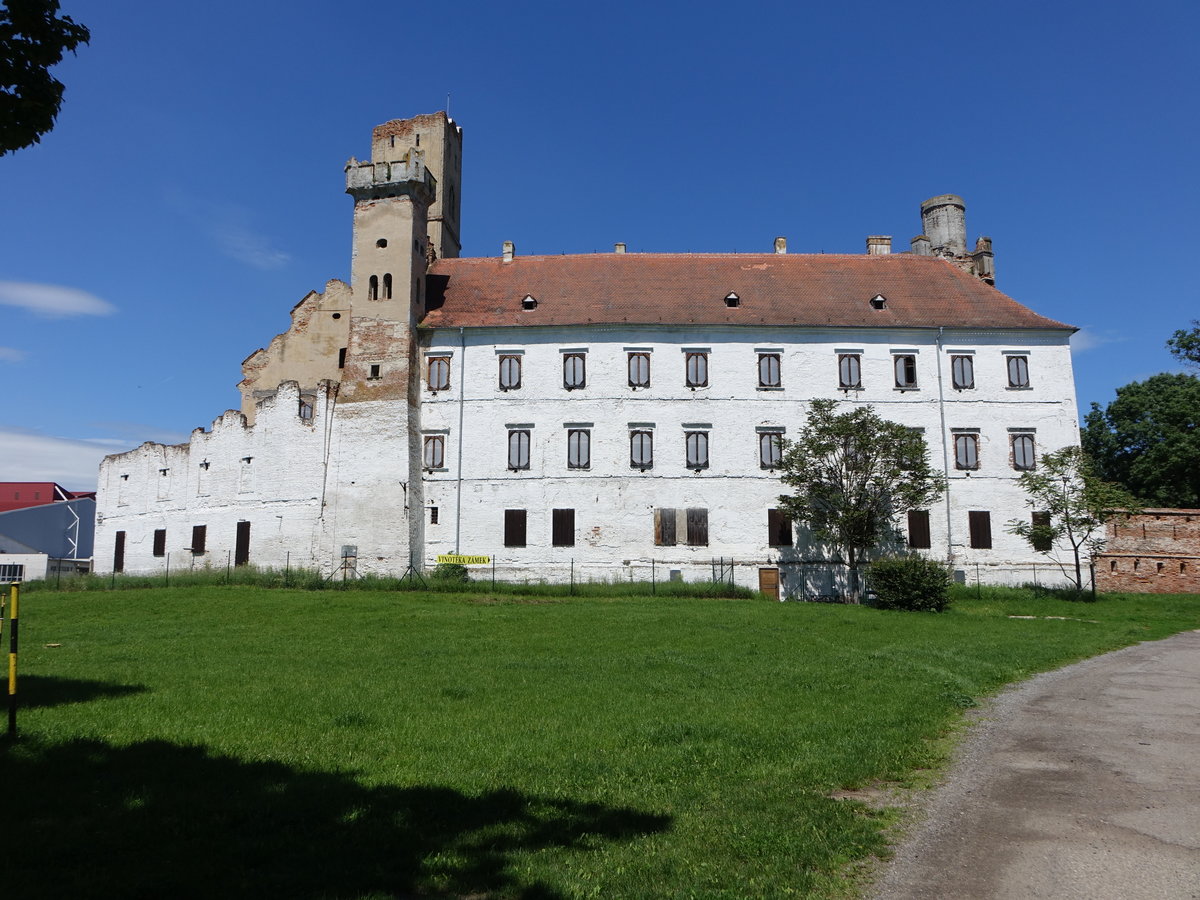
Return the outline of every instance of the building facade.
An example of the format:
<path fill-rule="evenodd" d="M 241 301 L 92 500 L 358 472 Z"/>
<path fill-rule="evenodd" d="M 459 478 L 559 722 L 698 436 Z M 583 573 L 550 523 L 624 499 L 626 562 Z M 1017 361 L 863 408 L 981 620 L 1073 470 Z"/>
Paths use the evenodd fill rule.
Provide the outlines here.
<path fill-rule="evenodd" d="M 1095 560 L 1095 574 L 1097 589 L 1103 591 L 1145 593 L 1200 593 L 1200 509 L 1147 509 L 1125 520 L 1115 519 L 1107 523 L 1105 547 Z"/>
<path fill-rule="evenodd" d="M 490 557 L 504 578 L 580 578 L 711 577 L 715 560 L 740 583 L 798 597 L 821 592 L 826 554 L 777 512 L 781 442 L 797 434 L 814 397 L 863 406 L 924 432 L 932 461 L 950 483 L 945 502 L 904 522 L 908 544 L 989 581 L 1024 582 L 1044 559 L 1004 529 L 1006 521 L 1030 516 L 1016 480 L 1041 454 L 1079 442 L 1068 326 L 1040 316 L 995 289 L 991 241 L 981 237 L 968 252 L 963 202 L 952 194 L 922 204 L 922 233 L 904 253 L 893 253 L 889 236 L 870 236 L 865 255 L 790 255 L 782 237 L 762 255 L 625 253 L 521 257 L 507 241 L 498 257 L 459 259 L 462 132 L 441 112 L 375 128 L 371 161 L 346 164 L 347 190 L 354 200 L 351 282 L 332 281 L 293 308 L 291 327 L 243 363 L 242 404 L 176 447 L 151 444 L 105 459 L 100 474 L 98 569 L 160 570 L 173 552 L 193 566 L 235 563 L 388 573 L 430 568 L 443 553 Z"/>

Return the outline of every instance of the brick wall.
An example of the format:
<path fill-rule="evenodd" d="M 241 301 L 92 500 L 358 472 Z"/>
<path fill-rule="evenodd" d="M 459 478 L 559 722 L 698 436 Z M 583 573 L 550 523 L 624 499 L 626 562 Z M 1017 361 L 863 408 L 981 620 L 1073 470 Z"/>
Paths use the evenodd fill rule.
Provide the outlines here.
<path fill-rule="evenodd" d="M 1097 590 L 1148 593 L 1200 593 L 1200 510 L 1151 509 L 1126 521 L 1109 523 L 1106 550 L 1096 559 Z"/>

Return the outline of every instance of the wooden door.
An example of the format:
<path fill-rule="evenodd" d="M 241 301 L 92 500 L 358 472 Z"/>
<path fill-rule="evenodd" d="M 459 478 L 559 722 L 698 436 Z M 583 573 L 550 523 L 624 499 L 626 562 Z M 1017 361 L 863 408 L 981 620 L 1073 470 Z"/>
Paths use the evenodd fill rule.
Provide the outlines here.
<path fill-rule="evenodd" d="M 759 589 L 761 593 L 777 601 L 780 599 L 779 584 L 779 568 L 759 568 Z"/>
<path fill-rule="evenodd" d="M 238 566 L 244 565 L 249 562 L 250 546 L 250 527 L 251 523 L 247 521 L 240 521 L 237 523 L 234 559 L 234 564 Z"/>

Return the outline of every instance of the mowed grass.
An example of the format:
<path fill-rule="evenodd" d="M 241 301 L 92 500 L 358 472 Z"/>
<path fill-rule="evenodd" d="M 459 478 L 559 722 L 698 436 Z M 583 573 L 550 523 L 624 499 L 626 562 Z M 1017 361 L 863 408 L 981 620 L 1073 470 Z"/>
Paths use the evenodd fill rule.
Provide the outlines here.
<path fill-rule="evenodd" d="M 1007 682 L 1089 655 L 1200 626 L 1199 597 L 1109 596 L 1087 605 L 1003 590 L 968 595 L 942 615 L 750 600 L 656 598 L 568 599 L 276 590 L 212 586 L 96 593 L 28 592 L 21 601 L 21 740 L 0 750 L 0 813 L 6 843 L 1 892 L 8 897 L 711 897 L 842 896 L 854 893 L 856 864 L 886 852 L 885 834 L 896 816 L 830 794 L 883 781 L 909 782 L 943 761 L 962 710 Z"/>

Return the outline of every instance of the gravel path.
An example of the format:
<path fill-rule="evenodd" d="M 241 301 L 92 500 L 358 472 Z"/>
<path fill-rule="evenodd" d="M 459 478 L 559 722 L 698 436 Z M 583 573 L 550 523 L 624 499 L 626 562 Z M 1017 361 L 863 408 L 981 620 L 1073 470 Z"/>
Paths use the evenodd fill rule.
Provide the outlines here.
<path fill-rule="evenodd" d="M 995 697 L 962 745 L 942 787 L 935 790 L 922 819 L 883 870 L 871 896 L 875 900 L 962 898 L 1129 900 L 1200 897 L 1200 630 L 1117 651 L 1035 677 Z"/>

